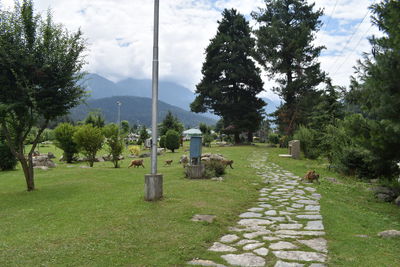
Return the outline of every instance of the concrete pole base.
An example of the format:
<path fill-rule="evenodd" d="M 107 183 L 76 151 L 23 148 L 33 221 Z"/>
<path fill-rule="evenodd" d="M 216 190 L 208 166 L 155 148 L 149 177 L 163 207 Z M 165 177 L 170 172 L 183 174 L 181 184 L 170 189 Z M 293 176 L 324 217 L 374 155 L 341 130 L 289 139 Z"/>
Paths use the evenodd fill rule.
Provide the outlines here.
<path fill-rule="evenodd" d="M 154 174 L 156 175 L 151 174 L 147 174 L 146 176 L 145 174 L 145 200 L 148 201 L 155 201 L 161 199 L 163 196 L 163 175 L 161 174 Z"/>

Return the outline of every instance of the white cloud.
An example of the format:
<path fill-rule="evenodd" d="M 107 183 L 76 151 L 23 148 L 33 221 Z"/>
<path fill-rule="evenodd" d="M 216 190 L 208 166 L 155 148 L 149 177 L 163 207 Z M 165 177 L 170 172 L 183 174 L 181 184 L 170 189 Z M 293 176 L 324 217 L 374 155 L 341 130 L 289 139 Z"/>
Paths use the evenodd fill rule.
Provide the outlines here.
<path fill-rule="evenodd" d="M 68 29 L 75 31 L 80 27 L 88 41 L 88 59 L 87 71 L 98 73 L 110 79 L 117 80 L 129 77 L 140 78 L 151 78 L 153 23 L 153 8 L 154 1 L 143 0 L 34 0 L 36 10 L 45 14 L 46 9 L 51 7 L 55 21 L 64 24 Z M 221 10 L 225 8 L 235 8 L 248 17 L 251 12 L 264 5 L 262 0 L 169 0 L 160 2 L 160 78 L 177 82 L 193 90 L 201 78 L 201 69 L 204 58 L 204 51 L 210 40 L 215 35 Z M 374 27 L 367 32 L 370 25 L 368 17 L 343 50 L 344 45 L 357 26 L 359 21 L 366 15 L 368 6 L 374 1 L 368 0 L 329 0 L 316 0 L 316 7 L 325 9 L 325 16 L 333 15 L 329 20 L 328 31 L 323 31 L 317 34 L 316 45 L 326 45 L 327 49 L 320 59 L 323 69 L 331 74 L 335 84 L 348 85 L 349 76 L 352 72 L 352 67 L 360 56 L 361 52 L 370 50 L 366 36 L 378 32 Z M 265 89 L 271 88 L 274 84 L 264 75 Z M 7 7 L 12 6 L 13 0 L 0 0 L 3 5 Z M 268 91 L 262 95 L 274 98 L 278 98 Z M 332 14 L 335 3 L 336 7 Z"/>

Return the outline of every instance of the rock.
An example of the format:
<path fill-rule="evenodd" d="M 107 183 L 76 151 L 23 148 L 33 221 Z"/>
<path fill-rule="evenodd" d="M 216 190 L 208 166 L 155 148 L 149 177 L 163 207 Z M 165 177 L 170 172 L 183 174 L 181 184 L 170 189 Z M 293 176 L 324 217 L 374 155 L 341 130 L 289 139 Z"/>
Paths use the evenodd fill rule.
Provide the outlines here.
<path fill-rule="evenodd" d="M 260 242 L 256 240 L 244 239 L 242 240 L 241 240 L 235 244 L 233 245 L 238 246 L 240 246 L 245 245 L 251 243 L 255 243 Z"/>
<path fill-rule="evenodd" d="M 204 221 L 210 223 L 214 222 L 212 221 L 217 217 L 214 215 L 201 215 L 197 214 L 192 217 L 191 221 Z"/>
<path fill-rule="evenodd" d="M 238 222 L 239 225 L 248 226 L 264 225 L 268 225 L 274 223 L 268 220 L 262 219 L 243 219 Z"/>
<path fill-rule="evenodd" d="M 224 181 L 224 178 L 222 177 L 214 177 L 210 179 L 213 181 L 221 181 L 219 182 Z"/>
<path fill-rule="evenodd" d="M 323 227 L 322 221 L 308 221 L 306 227 L 303 229 L 308 230 L 324 230 L 324 225 Z"/>
<path fill-rule="evenodd" d="M 245 253 L 237 255 L 233 254 L 229 254 L 221 256 L 224 260 L 226 260 L 229 264 L 239 266 L 252 266 L 256 267 L 260 266 L 260 267 L 265 265 L 265 259 L 256 255 L 252 253 Z"/>
<path fill-rule="evenodd" d="M 239 239 L 240 238 L 236 235 L 232 235 L 232 234 L 230 235 L 226 235 L 222 237 L 221 237 L 220 241 L 224 243 L 231 243 Z"/>
<path fill-rule="evenodd" d="M 143 153 L 139 155 L 139 158 L 143 158 L 150 157 L 151 156 L 151 152 L 145 152 L 147 153 Z"/>
<path fill-rule="evenodd" d="M 326 255 L 324 254 L 314 252 L 294 251 L 273 251 L 274 255 L 279 258 L 288 260 L 305 261 L 310 261 L 325 262 L 326 260 Z"/>
<path fill-rule="evenodd" d="M 52 152 L 48 152 L 47 155 L 47 156 L 49 159 L 53 159 L 56 158 L 54 154 Z"/>
<path fill-rule="evenodd" d="M 358 234 L 353 236 L 363 238 L 368 238 L 369 236 L 368 235 Z"/>
<path fill-rule="evenodd" d="M 299 219 L 308 219 L 313 220 L 318 219 L 322 219 L 322 216 L 320 215 L 297 215 L 296 217 Z"/>
<path fill-rule="evenodd" d="M 332 183 L 337 184 L 341 184 L 341 182 L 340 182 L 335 178 L 331 177 L 327 177 L 324 179 Z"/>
<path fill-rule="evenodd" d="M 271 234 L 271 231 L 267 230 L 263 231 L 258 231 L 250 233 L 247 233 L 243 235 L 246 238 L 251 239 L 255 238 L 259 236 Z"/>
<path fill-rule="evenodd" d="M 301 224 L 279 224 L 278 229 L 285 230 L 294 230 L 302 228 L 304 226 Z"/>
<path fill-rule="evenodd" d="M 97 162 L 104 162 L 105 160 L 104 161 L 103 157 L 98 157 L 94 160 Z"/>
<path fill-rule="evenodd" d="M 208 260 L 195 259 L 191 261 L 186 264 L 193 265 L 205 266 L 222 267 L 227 267 L 224 265 L 215 263 L 215 262 Z"/>
<path fill-rule="evenodd" d="M 237 249 L 233 247 L 217 242 L 213 242 L 215 243 L 208 249 L 209 251 L 220 252 L 233 252 L 237 251 Z"/>
<path fill-rule="evenodd" d="M 320 210 L 320 206 L 318 205 L 309 205 L 305 207 L 305 210 L 308 211 L 318 211 Z"/>
<path fill-rule="evenodd" d="M 263 211 L 264 209 L 265 208 L 261 208 L 256 207 L 248 209 L 248 211 L 255 212 L 259 211 Z"/>
<path fill-rule="evenodd" d="M 90 169 L 92 167 L 88 166 L 82 165 L 84 166 L 79 166 L 79 168 Z"/>
<path fill-rule="evenodd" d="M 37 169 L 48 170 L 49 168 L 45 166 L 37 166 L 33 167 L 33 168 Z"/>
<path fill-rule="evenodd" d="M 47 157 L 47 155 L 40 155 L 42 156 L 37 156 L 32 158 L 33 163 L 33 167 L 46 166 L 44 167 L 52 168 L 56 167 L 56 165 L 52 160 Z"/>
<path fill-rule="evenodd" d="M 395 204 L 400 207 L 400 194 L 394 201 Z"/>
<path fill-rule="evenodd" d="M 305 264 L 295 263 L 290 263 L 281 261 L 277 261 L 277 263 L 273 266 L 276 267 L 303 267 L 304 265 Z"/>
<path fill-rule="evenodd" d="M 245 245 L 242 249 L 245 250 L 253 250 L 260 247 L 264 245 L 264 243 L 258 242 L 257 243 L 253 243 Z"/>
<path fill-rule="evenodd" d="M 242 218 L 251 218 L 262 217 L 262 214 L 253 212 L 247 212 L 240 214 L 239 217 Z"/>
<path fill-rule="evenodd" d="M 269 250 L 265 248 L 259 248 L 254 250 L 253 251 L 253 252 L 261 256 L 266 256 L 267 254 L 268 256 Z"/>
<path fill-rule="evenodd" d="M 279 241 L 281 242 L 274 243 L 269 246 L 269 249 L 276 250 L 292 249 L 296 249 L 299 248 L 295 245 L 289 242 L 283 241 Z"/>
<path fill-rule="evenodd" d="M 321 231 L 304 231 L 286 230 L 279 230 L 275 232 L 276 234 L 287 235 L 292 235 L 299 236 L 297 235 L 312 236 L 318 236 L 325 235 L 325 232 Z"/>
<path fill-rule="evenodd" d="M 327 241 L 323 238 L 314 238 L 316 239 L 302 240 L 296 240 L 299 242 L 317 251 L 327 253 Z"/>
<path fill-rule="evenodd" d="M 375 196 L 375 197 L 384 202 L 390 202 L 394 199 L 393 195 L 386 194 L 382 193 L 377 193 Z"/>
<path fill-rule="evenodd" d="M 64 155 L 62 155 L 59 159 L 59 161 L 65 161 Z"/>
<path fill-rule="evenodd" d="M 277 215 L 277 214 L 276 210 L 268 210 L 270 211 L 266 211 L 265 214 L 270 216 L 274 216 Z"/>
<path fill-rule="evenodd" d="M 400 237 L 400 231 L 396 230 L 388 230 L 378 233 L 378 236 L 383 238 L 387 238 Z"/>

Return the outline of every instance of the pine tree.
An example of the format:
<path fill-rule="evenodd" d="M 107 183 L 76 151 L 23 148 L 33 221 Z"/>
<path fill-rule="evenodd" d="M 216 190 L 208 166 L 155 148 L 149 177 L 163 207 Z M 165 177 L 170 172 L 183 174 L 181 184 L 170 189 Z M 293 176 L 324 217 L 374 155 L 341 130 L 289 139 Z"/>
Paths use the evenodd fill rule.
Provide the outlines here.
<path fill-rule="evenodd" d="M 324 81 L 324 74 L 321 70 L 317 59 L 321 51 L 325 47 L 320 46 L 316 47 L 311 44 L 315 38 L 315 34 L 321 26 L 321 22 L 318 18 L 324 13 L 320 10 L 313 12 L 314 4 L 308 5 L 305 0 L 265 0 L 266 8 L 252 14 L 260 26 L 255 32 L 257 39 L 256 47 L 257 55 L 257 60 L 265 69 L 269 73 L 270 77 L 276 81 L 279 86 L 273 89 L 285 102 L 276 112 L 277 122 L 286 135 L 292 135 L 299 124 L 307 124 L 307 117 L 312 108 L 316 103 L 315 99 L 319 98 L 319 94 L 315 89 L 317 85 Z"/>
<path fill-rule="evenodd" d="M 260 77 L 260 69 L 256 67 L 253 59 L 255 42 L 251 35 L 251 30 L 244 16 L 239 13 L 234 9 L 229 10 L 225 9 L 222 13 L 223 17 L 219 23 L 217 34 L 211 41 L 206 50 L 206 58 L 202 70 L 203 78 L 196 88 L 196 99 L 191 105 L 191 110 L 195 112 L 205 112 L 209 110 L 215 114 L 221 116 L 223 119 L 225 127 L 229 126 L 235 136 L 235 143 L 240 143 L 239 134 L 245 131 L 249 132 L 249 138 L 251 138 L 253 132 L 257 130 L 263 118 L 263 109 L 265 102 L 256 96 L 263 91 L 263 83 Z"/>

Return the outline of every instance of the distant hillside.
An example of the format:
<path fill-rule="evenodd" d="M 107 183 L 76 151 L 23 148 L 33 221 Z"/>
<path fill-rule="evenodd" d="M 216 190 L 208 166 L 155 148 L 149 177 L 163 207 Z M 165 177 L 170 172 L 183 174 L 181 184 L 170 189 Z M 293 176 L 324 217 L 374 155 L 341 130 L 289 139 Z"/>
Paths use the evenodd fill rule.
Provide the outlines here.
<path fill-rule="evenodd" d="M 75 121 L 82 120 L 87 116 L 88 112 L 94 109 L 98 109 L 101 110 L 107 122 L 117 122 L 118 111 L 117 102 L 118 101 L 122 102 L 121 111 L 121 120 L 127 120 L 131 124 L 139 124 L 149 126 L 151 125 L 151 99 L 149 98 L 130 96 L 116 96 L 97 99 L 89 99 L 86 104 L 83 104 L 71 110 L 70 116 Z M 159 114 L 158 119 L 161 123 L 169 110 L 187 127 L 192 127 L 197 126 L 201 122 L 211 125 L 215 124 L 216 120 L 187 111 L 175 106 L 170 105 L 159 100 L 158 106 Z"/>
<path fill-rule="evenodd" d="M 131 78 L 115 83 L 97 74 L 90 74 L 86 76 L 84 83 L 87 87 L 90 97 L 96 99 L 115 96 L 135 96 L 151 98 L 152 90 L 152 84 L 151 80 L 145 79 L 133 79 Z M 159 84 L 159 100 L 186 110 L 190 110 L 189 106 L 195 97 L 193 92 L 186 88 L 178 84 L 172 82 L 160 81 Z"/>

